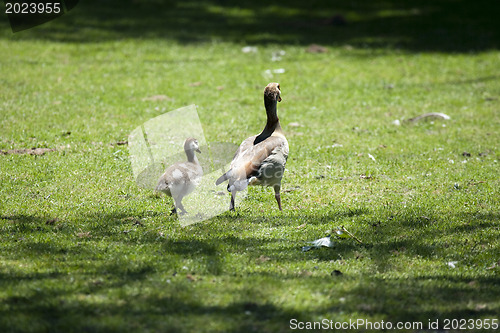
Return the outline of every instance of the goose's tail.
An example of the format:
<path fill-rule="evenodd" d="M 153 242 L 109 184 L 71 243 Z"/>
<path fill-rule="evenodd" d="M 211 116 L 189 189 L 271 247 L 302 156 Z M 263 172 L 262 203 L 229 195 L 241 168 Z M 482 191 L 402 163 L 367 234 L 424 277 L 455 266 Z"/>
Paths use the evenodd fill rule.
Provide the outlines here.
<path fill-rule="evenodd" d="M 218 185 L 227 180 L 230 178 L 230 174 L 231 170 L 228 171 L 216 180 L 216 185 Z"/>

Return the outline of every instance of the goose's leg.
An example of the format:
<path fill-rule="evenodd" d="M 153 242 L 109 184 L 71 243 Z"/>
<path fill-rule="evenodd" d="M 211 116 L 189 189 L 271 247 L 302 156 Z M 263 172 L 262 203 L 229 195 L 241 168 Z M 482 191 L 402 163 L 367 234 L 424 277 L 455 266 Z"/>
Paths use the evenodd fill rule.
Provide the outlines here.
<path fill-rule="evenodd" d="M 231 198 L 229 210 L 232 211 L 234 211 L 235 207 L 235 200 L 236 194 L 236 190 L 233 190 L 233 192 L 231 192 Z"/>
<path fill-rule="evenodd" d="M 280 185 L 276 185 L 274 186 L 275 194 L 275 198 L 278 204 L 279 210 L 282 211 L 281 201 L 280 192 Z"/>
<path fill-rule="evenodd" d="M 182 204 L 182 201 L 183 197 L 179 197 L 178 201 L 177 208 L 181 211 L 180 215 L 183 215 L 187 213 L 187 212 Z"/>

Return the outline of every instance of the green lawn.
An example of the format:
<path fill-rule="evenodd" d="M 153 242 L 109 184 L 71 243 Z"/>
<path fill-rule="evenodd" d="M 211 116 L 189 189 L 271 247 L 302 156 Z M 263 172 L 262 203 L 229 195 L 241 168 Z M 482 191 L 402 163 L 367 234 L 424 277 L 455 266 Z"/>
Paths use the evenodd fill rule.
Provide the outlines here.
<path fill-rule="evenodd" d="M 500 184 L 498 156 L 500 137 L 500 26 L 497 22 L 498 5 L 485 1 L 417 1 L 410 5 L 396 1 L 338 4 L 318 0 L 260 7 L 258 2 L 242 2 L 240 8 L 221 1 L 206 2 L 112 1 L 82 1 L 67 15 L 37 28 L 13 34 L 3 14 L 0 23 L 0 332 L 288 332 L 293 318 L 302 323 L 326 320 L 340 323 L 362 319 L 373 322 L 422 323 L 407 332 L 428 331 L 430 322 L 438 320 L 443 331 L 446 319 L 482 319 L 466 330 L 490 319 L 500 320 Z M 277 110 L 291 149 L 282 188 L 283 213 L 278 210 L 271 188 L 252 188 L 236 210 L 184 228 L 170 212 L 172 200 L 136 186 L 125 145 L 129 133 L 147 120 L 183 106 L 196 104 L 207 142 L 237 143 L 262 130 L 265 120 L 262 91 L 270 81 L 280 82 L 283 100 Z M 301 252 L 301 247 L 343 225 L 364 242 L 339 239 L 334 247 Z M 431 111 L 445 113 L 450 119 L 408 120 Z M 24 148 L 51 148 L 43 155 L 21 154 Z M 327 48 L 325 53 L 306 52 L 312 42 Z M 328 19 L 341 13 L 346 25 L 334 25 Z M 257 47 L 257 53 L 241 52 L 248 45 Z M 283 50 L 280 61 L 270 60 Z M 169 98 L 148 100 L 158 94 Z"/>

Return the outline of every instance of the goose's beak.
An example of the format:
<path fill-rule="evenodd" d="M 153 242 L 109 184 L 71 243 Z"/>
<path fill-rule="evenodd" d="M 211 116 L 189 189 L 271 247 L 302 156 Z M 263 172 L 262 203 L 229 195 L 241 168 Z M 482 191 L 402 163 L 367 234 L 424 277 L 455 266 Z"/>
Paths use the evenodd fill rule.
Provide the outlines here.
<path fill-rule="evenodd" d="M 197 147 L 196 152 L 197 152 L 201 154 L 201 150 L 198 148 Z"/>
<path fill-rule="evenodd" d="M 280 95 L 278 95 L 278 102 L 282 102 L 280 101 L 282 100 Z"/>

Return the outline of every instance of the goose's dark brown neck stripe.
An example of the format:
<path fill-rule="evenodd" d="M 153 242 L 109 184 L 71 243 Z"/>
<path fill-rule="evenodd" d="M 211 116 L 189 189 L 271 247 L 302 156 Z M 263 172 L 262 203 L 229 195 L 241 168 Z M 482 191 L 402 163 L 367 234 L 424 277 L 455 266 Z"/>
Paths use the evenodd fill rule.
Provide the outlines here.
<path fill-rule="evenodd" d="M 281 128 L 277 114 L 277 102 L 276 97 L 271 94 L 264 94 L 264 102 L 266 110 L 267 118 L 266 126 L 262 132 L 258 135 L 254 141 L 254 145 L 258 144 L 258 143 L 263 141 L 272 135 L 276 130 L 281 131 Z"/>

